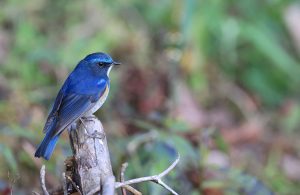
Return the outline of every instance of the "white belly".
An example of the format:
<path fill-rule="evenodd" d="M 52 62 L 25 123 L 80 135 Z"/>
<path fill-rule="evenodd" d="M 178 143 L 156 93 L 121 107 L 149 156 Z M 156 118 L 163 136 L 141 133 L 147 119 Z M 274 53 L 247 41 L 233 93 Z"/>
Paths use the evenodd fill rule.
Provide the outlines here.
<path fill-rule="evenodd" d="M 107 86 L 104 93 L 103 94 L 92 108 L 83 115 L 85 116 L 89 116 L 96 112 L 103 104 L 105 101 L 108 95 L 109 91 L 109 87 Z"/>

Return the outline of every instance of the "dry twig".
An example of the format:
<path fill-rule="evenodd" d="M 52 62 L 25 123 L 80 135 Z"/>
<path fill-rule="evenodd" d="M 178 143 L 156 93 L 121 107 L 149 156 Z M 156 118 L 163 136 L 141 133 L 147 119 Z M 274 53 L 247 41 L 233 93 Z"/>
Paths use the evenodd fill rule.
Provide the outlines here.
<path fill-rule="evenodd" d="M 49 194 L 46 187 L 45 182 L 45 165 L 42 165 L 40 172 L 40 181 L 42 189 L 44 195 L 49 195 Z"/>
<path fill-rule="evenodd" d="M 123 188 L 124 188 L 132 193 L 132 194 L 137 195 L 142 195 L 142 193 L 131 186 L 129 185 L 124 185 Z"/>
<path fill-rule="evenodd" d="M 175 195 L 178 195 L 178 193 L 176 192 L 170 187 L 165 183 L 162 180 L 162 178 L 166 175 L 176 166 L 180 159 L 180 155 L 178 155 L 178 156 L 174 162 L 165 170 L 161 173 L 157 175 L 149 176 L 133 179 L 123 182 L 117 182 L 115 183 L 115 187 L 116 189 L 124 186 L 147 181 L 151 181 L 160 185 L 166 189 L 170 192 Z"/>
<path fill-rule="evenodd" d="M 126 162 L 124 163 L 123 163 L 121 167 L 120 180 L 122 182 L 124 182 L 125 178 L 124 180 L 125 171 L 128 166 L 128 163 Z"/>
<path fill-rule="evenodd" d="M 67 189 L 67 185 L 65 172 L 63 172 L 62 175 L 63 189 L 64 195 L 68 195 Z"/>
<path fill-rule="evenodd" d="M 124 163 L 123 163 L 121 167 L 120 178 L 120 182 L 124 182 L 125 181 L 124 177 L 125 171 L 128 165 L 128 163 L 126 162 Z M 127 195 L 125 187 L 121 187 L 122 195 Z"/>
<path fill-rule="evenodd" d="M 82 194 L 79 188 L 76 184 L 72 179 L 71 177 L 67 176 L 65 177 L 70 181 L 73 186 L 77 191 L 80 195 L 82 195 Z"/>
<path fill-rule="evenodd" d="M 126 190 L 127 190 L 134 194 L 135 195 L 141 195 L 143 194 L 131 186 L 129 185 L 125 185 L 121 187 L 122 189 L 122 195 L 127 195 Z M 126 168 L 128 167 L 128 163 L 126 162 L 124 163 L 123 163 L 121 167 L 120 178 L 120 182 L 124 182 L 125 180 L 125 176 L 124 178 Z"/>

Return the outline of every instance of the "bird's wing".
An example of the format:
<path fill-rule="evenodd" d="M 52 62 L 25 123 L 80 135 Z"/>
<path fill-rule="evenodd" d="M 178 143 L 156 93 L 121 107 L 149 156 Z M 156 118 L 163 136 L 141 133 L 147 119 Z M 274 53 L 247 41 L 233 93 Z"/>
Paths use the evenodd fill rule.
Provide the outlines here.
<path fill-rule="evenodd" d="M 59 110 L 62 100 L 63 100 L 65 84 L 59 92 L 55 100 L 55 102 L 52 108 L 51 112 L 50 112 L 45 125 L 43 131 L 45 133 L 46 133 L 52 128 L 54 121 L 55 119 L 56 121 L 57 111 Z"/>
<path fill-rule="evenodd" d="M 44 129 L 44 132 L 51 130 L 53 131 L 53 135 L 56 135 L 62 131 L 71 124 L 79 118 L 96 104 L 97 100 L 102 96 L 105 91 L 107 86 L 107 82 L 101 82 L 101 85 L 98 85 L 96 90 L 95 88 L 95 93 L 90 95 L 86 94 L 80 94 L 72 92 L 70 93 L 64 93 L 64 94 L 60 101 L 58 99 L 55 103 L 60 102 L 56 109 L 53 108 L 51 114 L 48 118 Z"/>
<path fill-rule="evenodd" d="M 53 131 L 54 135 L 59 133 L 80 117 L 95 105 L 96 101 L 93 101 L 94 97 L 93 95 L 86 95 L 72 94 L 68 94 L 64 99 L 63 97 L 63 101 L 59 109 L 57 119 L 58 117 L 57 123 L 55 129 L 55 134 Z"/>

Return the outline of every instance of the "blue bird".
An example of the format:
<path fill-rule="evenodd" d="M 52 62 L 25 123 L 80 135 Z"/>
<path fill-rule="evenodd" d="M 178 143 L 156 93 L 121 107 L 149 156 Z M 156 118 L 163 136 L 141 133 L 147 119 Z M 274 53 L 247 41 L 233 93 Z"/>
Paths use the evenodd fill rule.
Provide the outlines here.
<path fill-rule="evenodd" d="M 101 107 L 107 98 L 110 86 L 109 75 L 111 68 L 115 65 L 120 65 L 120 63 L 116 62 L 107 54 L 99 52 L 100 53 L 93 53 L 87 56 L 82 60 L 78 64 L 68 77 L 61 88 L 57 96 L 52 109 L 48 117 L 43 131 L 46 135 L 35 153 L 35 157 L 42 157 L 48 160 L 51 156 L 61 133 L 73 123 L 82 117 L 86 117 L 91 115 Z"/>

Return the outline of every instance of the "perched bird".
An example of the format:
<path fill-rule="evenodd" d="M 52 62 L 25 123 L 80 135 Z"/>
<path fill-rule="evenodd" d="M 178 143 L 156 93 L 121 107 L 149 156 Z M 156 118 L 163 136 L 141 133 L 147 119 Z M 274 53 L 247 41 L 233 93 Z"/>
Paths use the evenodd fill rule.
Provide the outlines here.
<path fill-rule="evenodd" d="M 46 135 L 35 153 L 35 157 L 42 157 L 48 160 L 51 156 L 61 133 L 73 123 L 82 117 L 88 117 L 98 110 L 104 103 L 108 95 L 110 85 L 109 78 L 110 69 L 115 65 L 120 65 L 120 63 L 116 62 L 107 54 L 99 52 L 100 53 L 94 53 L 87 56 L 82 60 L 78 64 L 68 77 L 61 88 L 57 96 L 52 109 L 48 117 L 43 131 Z"/>

